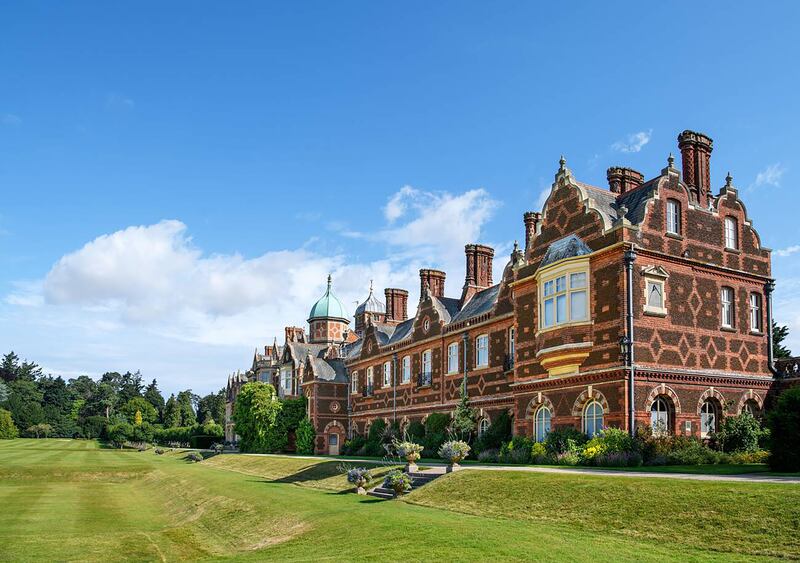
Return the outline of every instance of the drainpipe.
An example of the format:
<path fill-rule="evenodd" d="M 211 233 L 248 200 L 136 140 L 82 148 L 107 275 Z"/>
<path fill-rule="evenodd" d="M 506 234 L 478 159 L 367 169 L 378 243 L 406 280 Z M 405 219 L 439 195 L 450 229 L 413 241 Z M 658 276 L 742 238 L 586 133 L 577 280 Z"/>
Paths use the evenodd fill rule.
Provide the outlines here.
<path fill-rule="evenodd" d="M 772 303 L 772 296 L 775 286 L 774 281 L 770 280 L 765 285 L 766 306 L 767 320 L 767 362 L 768 368 L 774 377 L 779 377 L 780 375 L 774 364 L 773 334 Z"/>
<path fill-rule="evenodd" d="M 469 339 L 468 331 L 463 332 L 463 345 L 462 343 L 463 351 L 463 380 L 462 384 L 463 392 L 466 396 L 467 390 L 467 382 L 468 366 L 467 359 L 468 361 L 467 347 Z"/>
<path fill-rule="evenodd" d="M 626 313 L 626 335 L 627 353 L 625 358 L 628 369 L 628 411 L 629 432 L 631 436 L 635 436 L 635 395 L 634 391 L 635 377 L 634 354 L 634 327 L 633 304 L 633 267 L 637 256 L 633 246 L 625 251 L 624 255 L 624 259 L 626 274 L 626 298 L 627 302 Z"/>
<path fill-rule="evenodd" d="M 397 354 L 395 351 L 392 356 L 392 372 L 393 394 L 393 421 L 396 425 L 397 419 L 397 406 L 396 402 L 397 394 L 396 395 L 397 387 L 397 379 L 396 375 L 397 371 Z"/>

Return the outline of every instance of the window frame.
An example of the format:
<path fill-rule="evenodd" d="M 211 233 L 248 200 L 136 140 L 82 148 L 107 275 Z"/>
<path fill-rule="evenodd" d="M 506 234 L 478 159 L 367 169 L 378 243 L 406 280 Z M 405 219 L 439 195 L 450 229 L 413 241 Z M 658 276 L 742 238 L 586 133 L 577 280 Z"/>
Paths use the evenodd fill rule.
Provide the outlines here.
<path fill-rule="evenodd" d="M 447 347 L 447 373 L 450 375 L 458 373 L 459 369 L 459 344 L 456 340 L 456 342 L 451 342 Z M 450 364 L 453 359 L 455 362 L 455 368 Z M 451 356 L 452 349 L 455 349 L 455 354 Z"/>
<path fill-rule="evenodd" d="M 732 216 L 725 216 L 723 223 L 723 230 L 725 249 L 730 250 L 739 250 L 739 242 L 738 221 L 736 217 Z"/>
<path fill-rule="evenodd" d="M 387 361 L 383 363 L 382 370 L 382 374 L 383 374 L 382 378 L 383 388 L 391 387 L 391 362 Z"/>
<path fill-rule="evenodd" d="M 365 387 L 369 388 L 371 385 L 374 389 L 374 370 L 373 366 L 369 366 L 368 368 L 367 366 L 367 374 L 365 383 Z"/>
<path fill-rule="evenodd" d="M 722 329 L 735 329 L 735 324 L 736 318 L 735 312 L 736 308 L 735 303 L 735 292 L 733 288 L 729 286 L 722 286 L 720 289 L 720 308 L 721 316 L 720 320 Z M 729 294 L 729 298 L 727 301 L 725 296 Z"/>
<path fill-rule="evenodd" d="M 552 428 L 552 411 L 547 405 L 542 405 L 534 412 L 534 440 L 537 442 L 544 442 Z M 546 430 L 542 427 L 546 425 Z"/>
<path fill-rule="evenodd" d="M 708 397 L 701 406 L 700 413 L 700 434 L 701 438 L 705 438 L 718 431 L 720 420 L 719 421 L 720 415 L 718 406 L 715 401 Z M 710 425 L 707 417 L 712 416 Z"/>
<path fill-rule="evenodd" d="M 665 215 L 666 217 L 665 232 L 677 236 L 682 236 L 681 222 L 682 216 L 682 209 L 681 202 L 673 198 L 668 198 L 666 202 L 666 211 Z"/>
<path fill-rule="evenodd" d="M 750 325 L 750 331 L 759 334 L 763 332 L 763 317 L 762 313 L 763 307 L 763 300 L 761 294 L 756 292 L 750 292 L 748 300 L 749 317 Z"/>
<path fill-rule="evenodd" d="M 475 369 L 489 367 L 489 337 L 488 332 L 475 337 Z M 481 351 L 485 354 L 484 362 L 481 364 Z M 486 344 L 484 346 L 480 345 L 482 341 Z"/>
<path fill-rule="evenodd" d="M 508 330 L 508 353 L 513 360 L 515 353 L 515 344 L 516 346 L 515 338 L 516 336 L 515 331 L 515 327 L 511 326 Z"/>
<path fill-rule="evenodd" d="M 644 312 L 661 315 L 667 315 L 667 310 L 666 305 L 665 280 L 653 277 L 645 277 L 645 286 L 644 290 L 645 294 L 644 299 Z M 661 298 L 661 306 L 650 304 L 651 286 L 658 286 Z"/>
<path fill-rule="evenodd" d="M 583 432 L 591 438 L 593 437 L 604 428 L 604 416 L 605 414 L 602 405 L 597 400 L 591 399 L 584 407 L 582 413 L 582 426 Z M 594 412 L 591 418 L 592 432 L 589 431 L 589 409 L 592 408 Z M 599 417 L 598 414 L 596 409 L 599 409 Z M 600 423 L 598 428 L 598 418 Z"/>
<path fill-rule="evenodd" d="M 664 396 L 658 395 L 650 406 L 650 421 L 651 430 L 654 436 L 662 436 L 670 434 L 671 426 L 671 413 L 670 404 Z M 657 424 L 661 423 L 663 421 L 663 426 L 657 428 Z M 663 410 L 656 408 L 659 405 L 663 405 Z"/>
<path fill-rule="evenodd" d="M 402 370 L 401 383 L 409 383 L 411 380 L 411 358 L 408 354 L 401 359 L 402 365 Z"/>
<path fill-rule="evenodd" d="M 351 373 L 351 393 L 357 393 L 359 385 L 358 370 L 356 370 Z"/>
<path fill-rule="evenodd" d="M 432 375 L 432 349 L 428 349 L 423 351 L 421 357 L 421 373 L 425 375 Z M 428 359 L 427 362 L 427 372 L 426 369 L 426 354 Z"/>
<path fill-rule="evenodd" d="M 591 323 L 591 279 L 590 264 L 588 256 L 582 256 L 576 259 L 568 258 L 549 266 L 537 273 L 539 317 L 538 324 L 538 332 L 553 330 L 567 326 Z M 583 294 L 583 307 L 582 316 L 573 315 L 575 306 L 573 302 L 578 294 Z M 559 318 L 559 298 L 563 298 L 564 319 Z M 584 281 L 581 285 L 573 285 L 574 277 L 582 275 Z M 547 323 L 548 303 L 552 303 L 551 308 L 552 321 Z M 563 279 L 563 290 L 559 282 Z"/>
<path fill-rule="evenodd" d="M 490 419 L 486 418 L 482 418 L 479 423 L 478 426 L 478 437 L 481 437 L 488 430 L 491 425 Z"/>

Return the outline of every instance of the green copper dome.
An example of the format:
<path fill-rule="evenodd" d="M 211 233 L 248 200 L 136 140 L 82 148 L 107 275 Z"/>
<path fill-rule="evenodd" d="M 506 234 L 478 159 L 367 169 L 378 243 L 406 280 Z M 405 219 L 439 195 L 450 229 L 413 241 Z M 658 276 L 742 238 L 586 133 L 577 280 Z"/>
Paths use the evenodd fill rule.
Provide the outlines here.
<path fill-rule="evenodd" d="M 331 277 L 329 274 L 327 289 L 325 293 L 316 303 L 311 309 L 309 317 L 309 322 L 314 319 L 327 318 L 331 318 L 340 319 L 349 322 L 349 316 L 346 312 L 341 302 L 331 292 L 331 288 L 332 282 Z"/>

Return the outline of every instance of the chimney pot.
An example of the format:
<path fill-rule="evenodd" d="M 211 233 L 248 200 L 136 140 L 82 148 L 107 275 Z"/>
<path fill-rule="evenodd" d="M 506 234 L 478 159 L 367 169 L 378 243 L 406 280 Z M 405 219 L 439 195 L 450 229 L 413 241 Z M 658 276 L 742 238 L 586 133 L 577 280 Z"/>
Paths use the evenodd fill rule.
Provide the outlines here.
<path fill-rule="evenodd" d="M 687 185 L 701 207 L 707 207 L 710 188 L 710 156 L 713 149 L 713 140 L 705 134 L 688 130 L 684 130 L 678 137 L 678 142 L 681 153 L 683 181 Z"/>
<path fill-rule="evenodd" d="M 612 167 L 607 170 L 607 177 L 610 191 L 617 194 L 623 194 L 639 187 L 644 183 L 644 178 L 643 174 L 631 168 L 623 167 Z"/>
<path fill-rule="evenodd" d="M 440 298 L 444 296 L 444 290 L 446 274 L 442 271 L 433 269 L 420 269 L 420 300 L 424 296 L 426 285 L 431 295 Z"/>
<path fill-rule="evenodd" d="M 386 322 L 397 323 L 407 320 L 407 311 L 408 291 L 397 288 L 385 288 L 386 310 Z"/>

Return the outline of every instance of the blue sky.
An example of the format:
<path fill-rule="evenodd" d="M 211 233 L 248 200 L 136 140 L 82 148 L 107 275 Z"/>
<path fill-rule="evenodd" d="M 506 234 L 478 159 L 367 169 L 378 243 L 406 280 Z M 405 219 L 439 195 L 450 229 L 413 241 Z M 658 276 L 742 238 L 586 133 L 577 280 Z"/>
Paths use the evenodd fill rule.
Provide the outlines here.
<path fill-rule="evenodd" d="M 712 184 L 719 189 L 730 169 L 765 246 L 775 249 L 776 318 L 793 329 L 792 346 L 800 352 L 800 236 L 795 226 L 800 197 L 794 186 L 800 169 L 799 47 L 795 38 L 800 6 L 795 2 L 741 5 L 729 2 L 657 4 L 587 3 L 566 8 L 542 3 L 241 3 L 21 3 L 0 6 L 0 314 L 0 345 L 66 376 L 138 369 L 170 391 L 188 387 L 203 393 L 222 386 L 229 371 L 248 367 L 253 348 L 281 337 L 284 324 L 301 324 L 332 270 L 335 289 L 347 306 L 366 293 L 368 282 L 417 289 L 417 267 L 432 265 L 447 269 L 449 294 L 457 294 L 463 279 L 463 243 L 479 241 L 496 246 L 501 267 L 515 238 L 522 238 L 521 213 L 539 206 L 563 152 L 577 179 L 604 187 L 606 167 L 629 165 L 652 177 L 663 167 L 680 131 L 689 127 L 713 136 Z"/>

